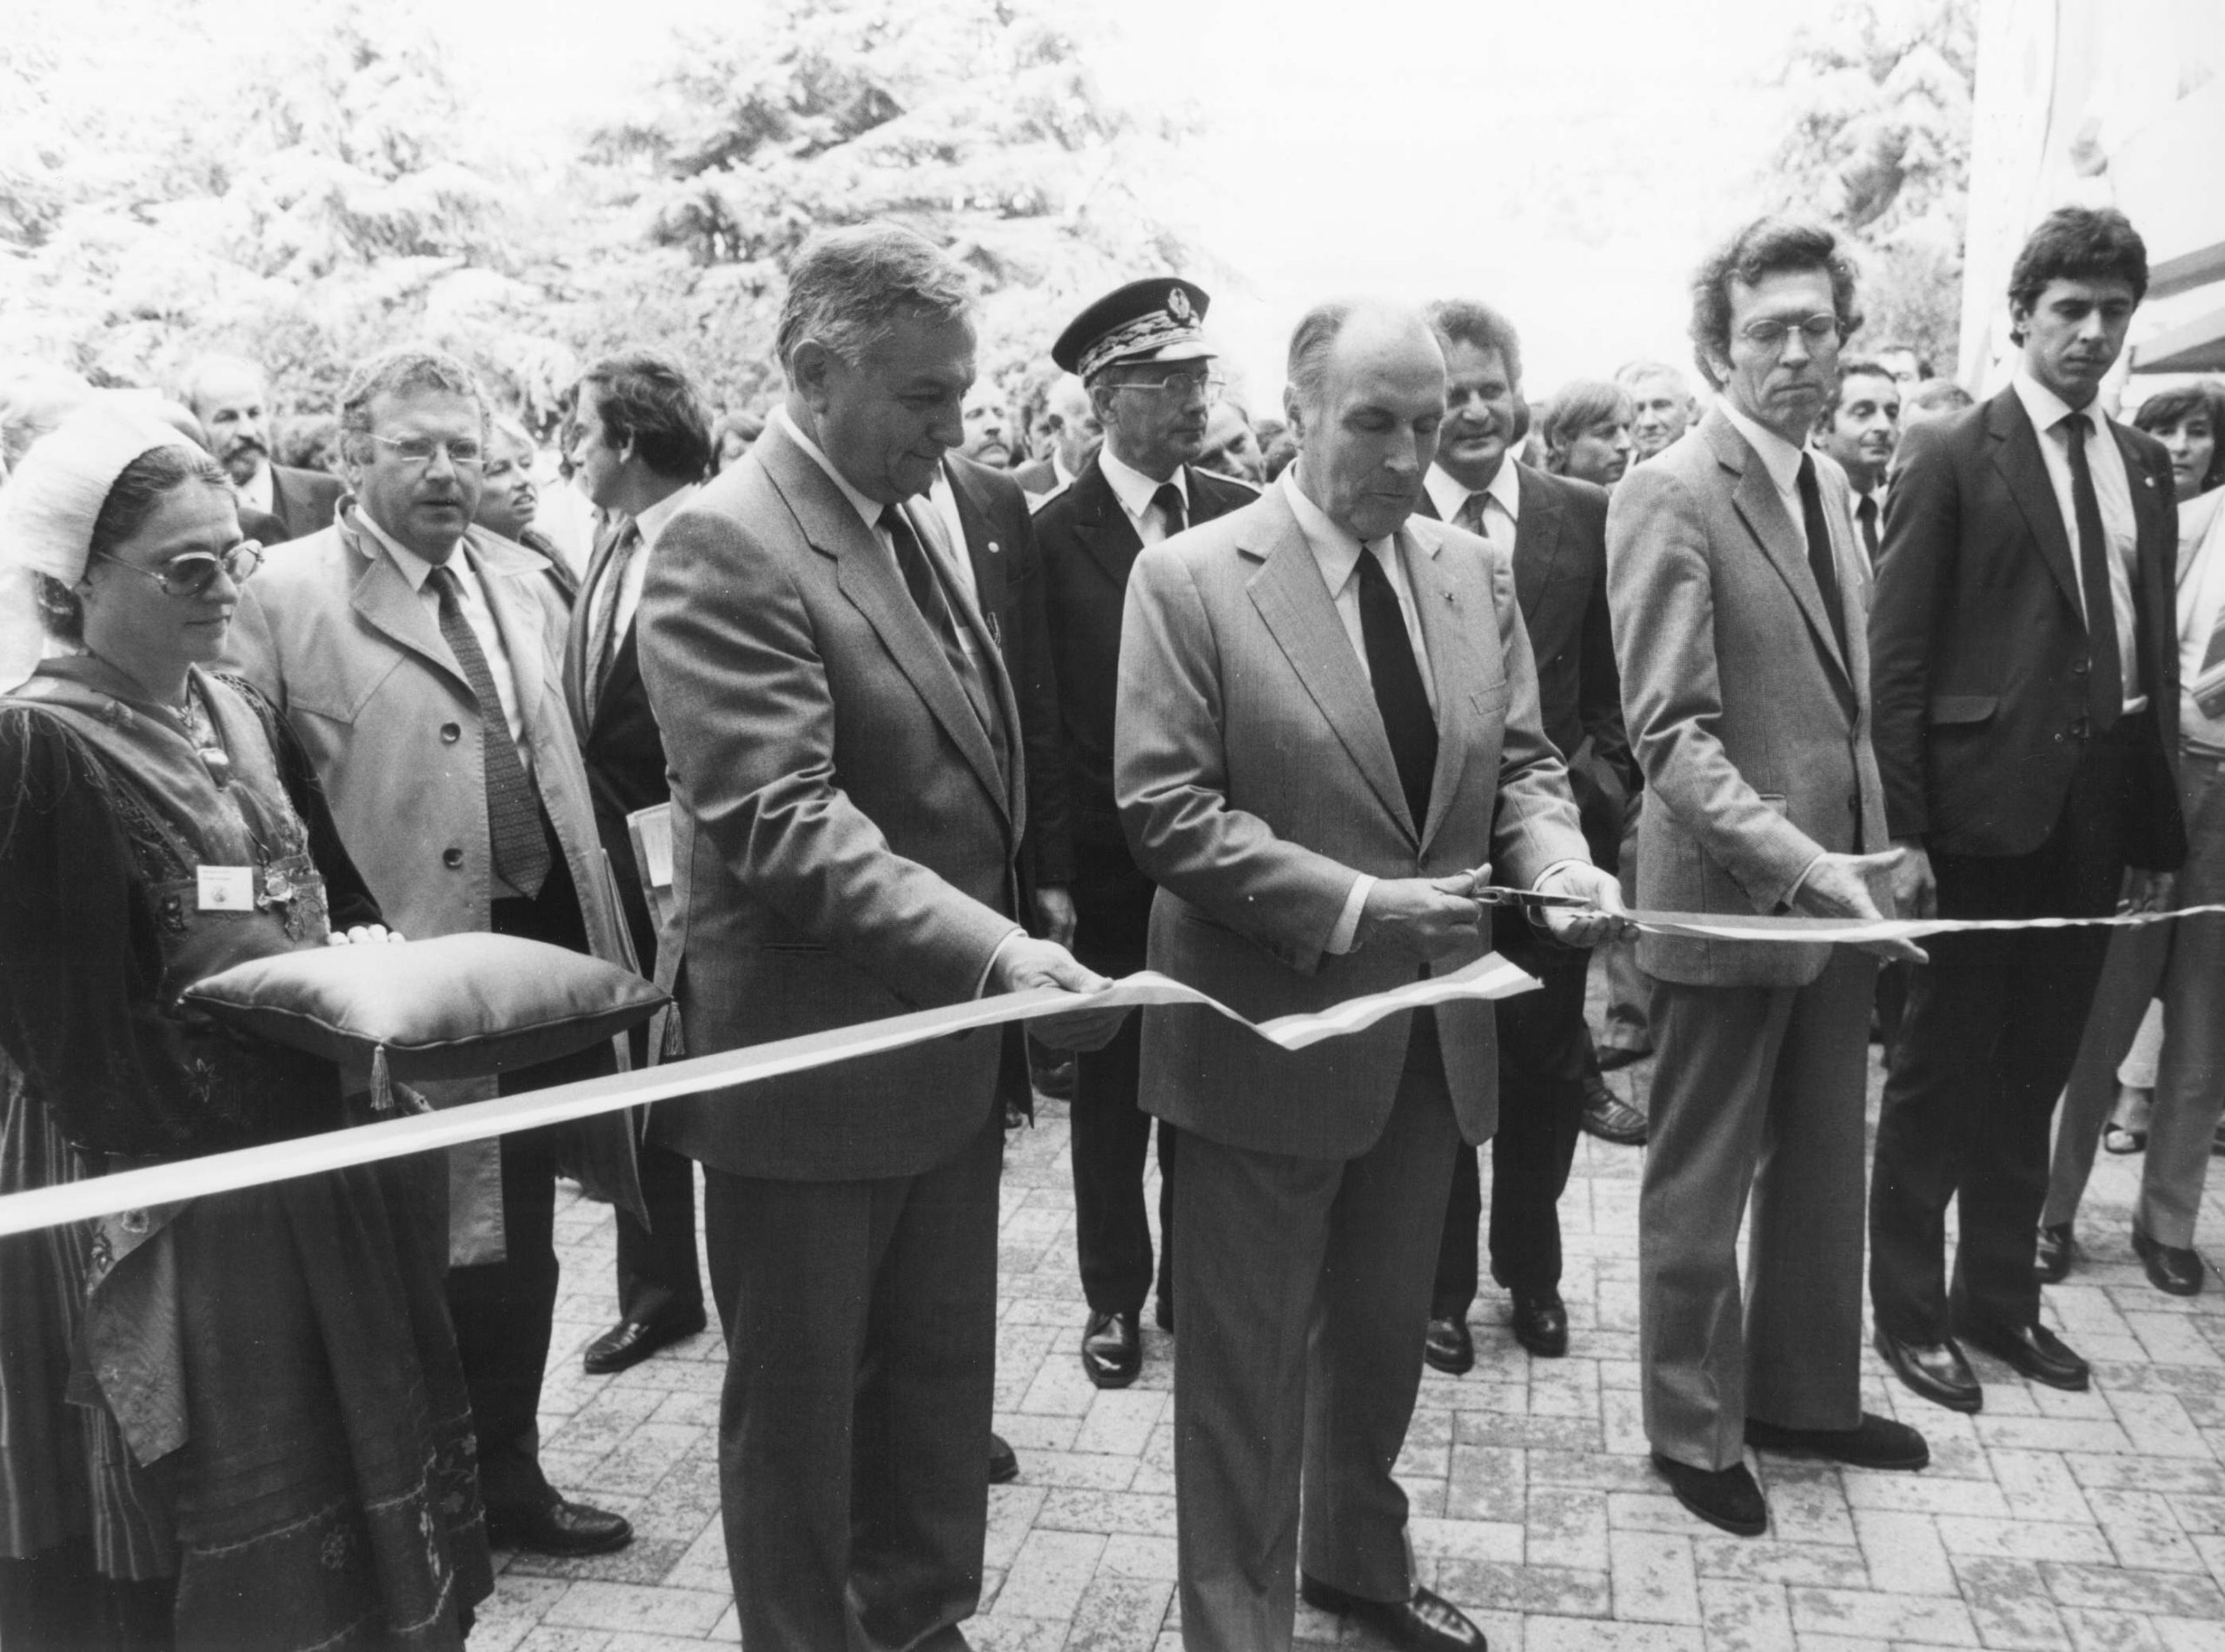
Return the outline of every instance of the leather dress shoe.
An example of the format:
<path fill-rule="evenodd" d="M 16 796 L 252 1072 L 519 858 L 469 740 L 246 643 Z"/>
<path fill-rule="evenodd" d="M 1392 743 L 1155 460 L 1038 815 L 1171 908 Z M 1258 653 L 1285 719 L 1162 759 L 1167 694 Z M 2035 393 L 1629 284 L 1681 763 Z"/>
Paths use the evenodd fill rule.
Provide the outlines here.
<path fill-rule="evenodd" d="M 992 1432 L 987 1463 L 987 1483 L 993 1485 L 1009 1483 L 1017 1479 L 1020 1471 L 1016 1452 L 1002 1436 Z"/>
<path fill-rule="evenodd" d="M 2194 1296 L 2202 1290 L 2205 1271 L 2201 1258 L 2193 1249 L 2166 1245 L 2149 1237 L 2135 1223 L 2131 1230 L 2134 1249 L 2142 1260 L 2150 1283 L 2160 1290 L 2176 1296 Z"/>
<path fill-rule="evenodd" d="M 1556 1288 L 1548 1287 L 1536 1290 L 1516 1290 L 1512 1293 L 1511 1330 L 1518 1343 L 1535 1356 L 1551 1358 L 1565 1357 L 1570 1344 L 1566 1309 Z"/>
<path fill-rule="evenodd" d="M 1464 1317 L 1446 1316 L 1430 1319 L 1424 1347 L 1424 1361 L 1431 1368 L 1450 1376 L 1460 1376 L 1473 1368 L 1474 1350 L 1472 1337 Z"/>
<path fill-rule="evenodd" d="M 1594 1054 L 1597 1070 L 1602 1072 L 1617 1071 L 1635 1065 L 1654 1054 L 1651 1045 L 1638 1047 L 1617 1045 L 1596 1046 Z"/>
<path fill-rule="evenodd" d="M 1616 1145 L 1642 1145 L 1647 1139 L 1649 1125 L 1645 1115 L 1615 1094 L 1597 1072 L 1586 1075 L 1580 1124 L 1584 1131 Z"/>
<path fill-rule="evenodd" d="M 2044 1225 L 2039 1229 L 2035 1257 L 2035 1269 L 2037 1278 L 2043 1284 L 2059 1283 L 2066 1277 L 2069 1271 L 2075 1247 L 2071 1224 Z"/>
<path fill-rule="evenodd" d="M 1087 1317 L 1080 1348 L 1082 1363 L 1093 1384 L 1101 1389 L 1123 1389 L 1133 1382 L 1140 1369 L 1141 1349 L 1136 1314 L 1132 1312 L 1101 1313 L 1093 1311 Z"/>
<path fill-rule="evenodd" d="M 1976 1412 L 1983 1407 L 1983 1390 L 1958 1346 L 1950 1339 L 1934 1344 L 1904 1343 L 1879 1329 L 1874 1340 L 1877 1351 L 1901 1381 L 1919 1397 L 1958 1412 Z"/>
<path fill-rule="evenodd" d="M 1684 1508 L 1704 1521 L 1736 1536 L 1754 1536 L 1764 1533 L 1769 1523 L 1767 1505 L 1760 1488 L 1743 1462 L 1722 1470 L 1706 1470 L 1673 1460 L 1656 1451 L 1651 1461 Z"/>
<path fill-rule="evenodd" d="M 1957 1325 L 1963 1340 L 2003 1360 L 2025 1377 L 2049 1386 L 2073 1391 L 2085 1391 L 2089 1386 L 2089 1363 L 2045 1327 L 2036 1322 L 2010 1329 L 1977 1322 Z"/>
<path fill-rule="evenodd" d="M 590 1343 L 583 1352 L 582 1364 L 586 1373 L 601 1377 L 628 1369 L 676 1342 L 703 1331 L 707 1321 L 700 1308 L 691 1315 L 676 1315 L 649 1320 L 624 1320 Z"/>
<path fill-rule="evenodd" d="M 1488 1652 L 1485 1636 L 1459 1609 L 1430 1589 L 1418 1586 L 1407 1600 L 1397 1602 L 1375 1601 L 1352 1596 L 1301 1574 L 1300 1597 L 1316 1609 L 1353 1618 L 1404 1652 Z"/>
<path fill-rule="evenodd" d="M 494 1546 L 519 1548 L 560 1557 L 586 1556 L 614 1551 L 631 1543 L 634 1534 L 630 1523 L 621 1516 L 557 1496 L 535 1509 L 506 1512 L 488 1511 L 488 1540 Z"/>
<path fill-rule="evenodd" d="M 1920 1433 L 1905 1424 L 1864 1412 L 1859 1424 L 1852 1430 L 1817 1430 L 1785 1428 L 1750 1416 L 1744 1430 L 1748 1445 L 1784 1455 L 1820 1457 L 1865 1469 L 1915 1471 L 1929 1465 L 1929 1447 Z"/>

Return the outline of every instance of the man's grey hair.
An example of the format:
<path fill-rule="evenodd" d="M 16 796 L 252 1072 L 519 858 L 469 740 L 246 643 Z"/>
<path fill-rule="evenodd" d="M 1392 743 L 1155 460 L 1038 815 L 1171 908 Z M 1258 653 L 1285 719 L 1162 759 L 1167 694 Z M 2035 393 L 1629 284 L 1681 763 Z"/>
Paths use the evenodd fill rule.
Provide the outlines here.
<path fill-rule="evenodd" d="M 197 356 L 188 365 L 178 383 L 178 399 L 198 416 L 203 384 L 208 378 L 217 372 L 247 373 L 263 387 L 267 397 L 269 388 L 269 375 L 261 364 L 238 354 L 217 352 Z"/>
<path fill-rule="evenodd" d="M 1344 298 L 1319 304 L 1303 315 L 1292 335 L 1286 362 L 1286 378 L 1301 407 L 1318 410 L 1325 393 L 1328 360 L 1346 323 L 1362 305 L 1358 299 Z"/>
<path fill-rule="evenodd" d="M 1613 381 L 1626 390 L 1634 390 L 1637 385 L 1644 381 L 1658 378 L 1667 380 L 1676 384 L 1689 401 L 1693 399 L 1689 381 L 1683 370 L 1670 363 L 1653 359 L 1641 358 L 1624 363 L 1614 371 Z"/>
<path fill-rule="evenodd" d="M 853 364 L 887 337 L 898 322 L 908 317 L 940 325 L 966 318 L 973 308 L 973 283 L 963 268 L 922 236 L 893 224 L 874 223 L 815 233 L 803 244 L 792 264 L 775 337 L 776 356 L 792 379 L 794 352 L 808 340 Z"/>
<path fill-rule="evenodd" d="M 357 461 L 373 428 L 371 403 L 379 397 L 436 391 L 470 398 L 479 410 L 483 440 L 489 429 L 490 408 L 474 373 L 458 359 L 438 350 L 417 347 L 401 347 L 377 355 L 355 367 L 342 388 L 338 406 L 342 455 Z"/>

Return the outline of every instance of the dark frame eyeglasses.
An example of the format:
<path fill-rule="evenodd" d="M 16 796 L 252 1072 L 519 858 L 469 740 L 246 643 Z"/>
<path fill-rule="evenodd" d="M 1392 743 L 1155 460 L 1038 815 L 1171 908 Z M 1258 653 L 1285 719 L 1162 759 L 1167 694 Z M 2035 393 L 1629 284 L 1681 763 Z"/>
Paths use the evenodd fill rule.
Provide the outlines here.
<path fill-rule="evenodd" d="M 265 561 L 265 548 L 257 541 L 247 539 L 222 554 L 188 552 L 166 561 L 157 570 L 143 567 L 108 553 L 95 553 L 95 560 L 109 561 L 156 582 L 168 597 L 183 600 L 203 595 L 214 582 L 220 570 L 236 583 L 245 582 Z"/>

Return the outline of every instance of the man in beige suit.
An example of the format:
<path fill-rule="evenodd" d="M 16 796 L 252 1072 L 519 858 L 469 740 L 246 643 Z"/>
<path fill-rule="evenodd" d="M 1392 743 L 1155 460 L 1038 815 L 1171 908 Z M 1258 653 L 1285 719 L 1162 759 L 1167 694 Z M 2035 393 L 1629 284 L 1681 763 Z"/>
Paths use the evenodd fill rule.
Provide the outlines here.
<path fill-rule="evenodd" d="M 1609 507 L 1607 574 L 1628 731 L 1648 788 L 1637 848 L 1639 906 L 1684 912 L 1877 916 L 1870 883 L 1890 871 L 1880 783 L 1870 742 L 1865 555 L 1853 539 L 1844 474 L 1805 445 L 1831 388 L 1839 343 L 1856 324 L 1853 273 L 1828 230 L 1765 217 L 1731 237 L 1694 280 L 1696 356 L 1720 398 L 1697 427 L 1624 481 Z M 1925 1443 L 1908 1427 L 1862 1413 L 1859 1394 L 1863 1229 L 1863 1096 L 1874 959 L 1846 946 L 1723 942 L 1648 934 L 1639 941 L 1639 965 L 1660 983 L 1657 1066 L 1640 1207 L 1640 1344 L 1645 1423 L 1657 1466 L 1686 1508 L 1724 1529 L 1750 1536 L 1767 1529 L 1766 1503 L 1743 1457 L 1747 1443 L 1885 1469 L 1923 1466 Z M 1735 1244 L 1751 1193 L 1750 1291 L 1743 1304 Z M 1877 950 L 1920 960 L 1905 942 Z"/>
<path fill-rule="evenodd" d="M 1508 557 L 1477 535 L 1414 515 L 1445 411 L 1445 357 L 1418 311 L 1343 302 L 1310 313 L 1292 336 L 1287 405 L 1302 456 L 1259 501 L 1142 551 L 1132 571 L 1123 624 L 1114 744 L 1114 788 L 1139 868 L 1159 886 L 1150 918 L 1149 963 L 1256 1020 L 1314 1009 L 1460 968 L 1489 950 L 1472 890 L 1482 875 L 1618 909 L 1616 883 L 1589 863 L 1560 756 L 1542 732 L 1537 680 Z M 1177 1299 L 1182 1305 L 1174 1418 L 1182 1624 L 1186 1647 L 1259 1652 L 1292 1644 L 1302 1481 L 1305 1598 L 1361 1620 L 1402 1648 L 1479 1648 L 1473 1624 L 1413 1578 L 1405 1497 L 1392 1476 L 1417 1392 L 1434 1259 L 1458 1143 L 1488 1138 L 1495 1119 L 1496 1056 L 1491 1006 L 1471 1000 L 1401 1015 L 1298 1056 L 1219 1016 L 1185 1008 L 1146 1014 L 1140 1104 L 1182 1131 L 1175 1196 Z M 1553 916 L 1555 931 L 1584 945 L 1616 925 L 1582 908 Z"/>
<path fill-rule="evenodd" d="M 488 434 L 485 402 L 463 364 L 434 352 L 397 349 L 359 367 L 342 393 L 342 437 L 352 488 L 332 526 L 277 548 L 241 596 L 230 645 L 240 667 L 286 716 L 315 764 L 344 841 L 393 927 L 413 939 L 494 929 L 621 960 L 627 955 L 558 667 L 568 616 L 540 557 L 471 525 Z M 536 1418 L 559 1278 L 553 1244 L 554 1178 L 560 1162 L 596 1194 L 639 1206 L 629 1125 L 614 1115 L 571 1126 L 524 1132 L 451 1151 L 451 1307 L 471 1400 L 490 1531 L 496 1540 L 570 1556 L 619 1548 L 632 1536 L 623 1517 L 561 1498 L 540 1470 Z M 501 1090 L 528 1090 L 614 1070 L 607 1046 L 502 1077 Z M 494 1080 L 425 1086 L 442 1105 L 493 1095 Z"/>

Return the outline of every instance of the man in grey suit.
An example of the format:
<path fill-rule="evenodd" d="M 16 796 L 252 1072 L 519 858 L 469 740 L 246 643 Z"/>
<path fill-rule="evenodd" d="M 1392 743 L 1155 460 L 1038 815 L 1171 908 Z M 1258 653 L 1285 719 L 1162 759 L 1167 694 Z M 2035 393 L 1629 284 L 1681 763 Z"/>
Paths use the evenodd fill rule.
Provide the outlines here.
<path fill-rule="evenodd" d="M 1150 916 L 1149 963 L 1255 1019 L 1312 1010 L 1471 964 L 1489 950 L 1473 890 L 1494 864 L 1505 881 L 1575 897 L 1551 925 L 1581 944 L 1613 927 L 1619 892 L 1588 859 L 1561 759 L 1543 733 L 1535 669 L 1508 558 L 1477 535 L 1413 514 L 1445 412 L 1445 357 L 1425 317 L 1411 309 L 1341 302 L 1310 313 L 1292 336 L 1287 404 L 1301 459 L 1258 501 L 1141 551 L 1127 585 L 1114 736 L 1114 789 L 1139 869 L 1159 886 Z M 1141 1052 L 1141 1105 L 1181 1131 L 1175 1291 L 1183 1318 L 1175 1398 L 1179 1560 L 1185 1646 L 1252 1652 L 1291 1645 L 1303 1482 L 1305 1598 L 1414 1649 L 1479 1648 L 1473 1624 L 1413 1578 L 1404 1495 L 1391 1476 L 1418 1391 L 1431 1276 L 1458 1143 L 1490 1135 L 1497 1080 L 1491 1007 L 1471 1000 L 1387 1018 L 1359 1033 L 1294 1056 L 1219 1016 L 1186 1008 L 1146 1013 Z"/>
<path fill-rule="evenodd" d="M 1868 729 L 1865 556 L 1853 540 L 1843 473 L 1806 445 L 1830 392 L 1840 341 L 1856 325 L 1853 272 L 1826 229 L 1766 217 L 1741 229 L 1695 277 L 1691 336 L 1719 401 L 1684 437 L 1626 477 L 1609 506 L 1607 574 L 1628 733 L 1648 788 L 1637 847 L 1639 906 L 1685 912 L 1877 916 L 1870 884 L 1890 872 L 1883 800 Z M 1640 1348 L 1645 1424 L 1656 1466 L 1687 1509 L 1728 1531 L 1753 1536 L 1767 1529 L 1767 1504 L 1743 1459 L 1746 1444 L 1815 1454 L 1873 1468 L 1921 1468 L 1928 1456 L 1919 1435 L 1860 1410 L 1864 1079 L 1874 960 L 1850 948 L 1645 935 L 1637 962 L 1658 982 L 1657 1062 L 1640 1204 Z M 1735 1245 L 1751 1194 L 1750 1290 L 1743 1304 Z M 1922 952 L 1899 941 L 1876 950 L 1920 960 Z"/>
<path fill-rule="evenodd" d="M 814 237 L 792 265 L 776 342 L 790 391 L 759 442 L 665 527 L 648 565 L 637 622 L 640 662 L 665 743 L 672 778 L 675 916 L 661 937 L 657 976 L 675 992 L 688 1052 L 703 1054 L 1039 985 L 1086 992 L 1103 984 L 1057 945 L 1025 935 L 1020 850 L 1026 827 L 1021 724 L 1012 683 L 964 561 L 924 494 L 962 434 L 960 403 L 975 374 L 970 291 L 960 269 L 912 232 L 872 225 Z M 994 1355 L 1001 1068 L 1022 1059 L 1017 1036 L 982 1030 L 667 1106 L 651 1135 L 704 1164 L 707 1264 L 729 1349 L 721 1430 L 721 1503 L 742 1642 L 747 1648 L 960 1648 L 981 1587 Z M 1034 1025 L 1047 1042 L 1102 1042 L 1119 1018 L 1096 1012 Z"/>

